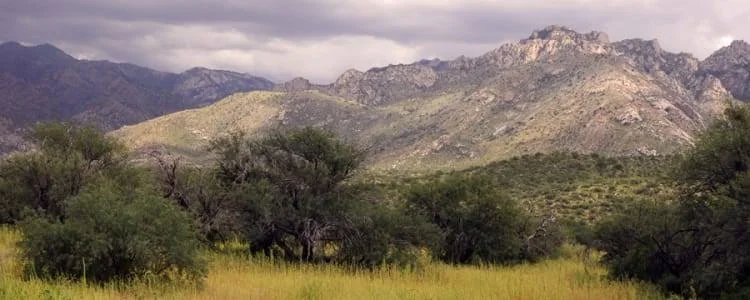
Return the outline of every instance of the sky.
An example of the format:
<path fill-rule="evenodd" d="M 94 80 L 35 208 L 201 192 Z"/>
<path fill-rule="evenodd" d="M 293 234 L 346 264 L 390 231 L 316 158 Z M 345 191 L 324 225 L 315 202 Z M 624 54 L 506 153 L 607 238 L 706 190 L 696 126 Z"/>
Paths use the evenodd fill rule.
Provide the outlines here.
<path fill-rule="evenodd" d="M 534 30 L 554 24 L 567 26 L 579 32 L 600 31 L 608 33 L 612 41 L 630 38 L 658 39 L 664 49 L 675 52 L 689 52 L 702 59 L 735 39 L 750 39 L 750 1 L 742 0 L 597 0 L 331 0 L 16 0 L 0 0 L 0 41 L 16 41 L 26 44 L 50 43 L 80 59 L 104 59 L 119 62 L 129 62 L 164 71 L 180 72 L 195 66 L 231 70 L 265 77 L 278 82 L 301 76 L 317 83 L 330 83 L 346 70 L 352 68 L 364 71 L 372 67 L 411 62 L 426 58 L 453 59 L 460 55 L 478 56 L 503 44 L 525 38 Z"/>

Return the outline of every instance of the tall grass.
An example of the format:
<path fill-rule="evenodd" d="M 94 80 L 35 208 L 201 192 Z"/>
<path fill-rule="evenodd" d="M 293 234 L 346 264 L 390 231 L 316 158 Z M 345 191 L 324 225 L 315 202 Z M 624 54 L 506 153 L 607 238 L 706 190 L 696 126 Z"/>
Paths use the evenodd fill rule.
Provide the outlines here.
<path fill-rule="evenodd" d="M 510 267 L 492 266 L 454 266 L 432 263 L 419 270 L 405 270 L 390 268 L 383 268 L 373 271 L 354 271 L 332 265 L 315 265 L 280 263 L 265 259 L 251 259 L 241 255 L 209 253 L 211 268 L 206 281 L 199 285 L 182 285 L 157 283 L 145 280 L 129 283 L 116 283 L 99 286 L 63 280 L 46 281 L 38 279 L 25 280 L 15 244 L 21 237 L 15 230 L 0 227 L 0 299 L 285 299 L 656 299 L 661 298 L 657 291 L 648 286 L 629 282 L 615 282 L 607 280 L 605 270 L 595 263 L 595 258 L 575 248 L 568 248 L 566 258 Z"/>

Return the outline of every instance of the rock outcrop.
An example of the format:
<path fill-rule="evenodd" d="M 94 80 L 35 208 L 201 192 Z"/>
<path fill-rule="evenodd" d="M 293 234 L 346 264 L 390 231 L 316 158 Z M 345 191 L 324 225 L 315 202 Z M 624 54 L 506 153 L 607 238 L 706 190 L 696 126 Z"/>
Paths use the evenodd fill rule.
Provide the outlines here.
<path fill-rule="evenodd" d="M 750 101 L 750 44 L 744 41 L 734 41 L 728 46 L 720 49 L 703 61 L 700 65 L 700 70 L 713 76 L 719 79 L 724 87 L 731 92 L 734 97 L 741 100 Z"/>

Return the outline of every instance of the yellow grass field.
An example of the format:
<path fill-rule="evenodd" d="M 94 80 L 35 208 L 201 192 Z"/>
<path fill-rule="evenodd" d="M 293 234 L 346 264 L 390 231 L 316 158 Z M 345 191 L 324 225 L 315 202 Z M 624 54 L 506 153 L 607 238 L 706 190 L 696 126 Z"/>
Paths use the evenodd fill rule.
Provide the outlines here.
<path fill-rule="evenodd" d="M 0 227 L 0 299 L 359 299 L 661 299 L 660 295 L 650 286 L 628 282 L 618 282 L 607 280 L 605 270 L 579 249 L 567 247 L 565 258 L 533 264 L 508 267 L 460 267 L 431 263 L 419 271 L 409 271 L 394 269 L 354 272 L 335 266 L 287 264 L 276 264 L 267 260 L 253 261 L 236 255 L 209 253 L 210 271 L 204 283 L 198 286 L 173 285 L 154 283 L 143 280 L 129 285 L 117 284 L 98 286 L 78 282 L 31 280 L 23 280 L 16 243 L 21 237 L 16 231 Z"/>

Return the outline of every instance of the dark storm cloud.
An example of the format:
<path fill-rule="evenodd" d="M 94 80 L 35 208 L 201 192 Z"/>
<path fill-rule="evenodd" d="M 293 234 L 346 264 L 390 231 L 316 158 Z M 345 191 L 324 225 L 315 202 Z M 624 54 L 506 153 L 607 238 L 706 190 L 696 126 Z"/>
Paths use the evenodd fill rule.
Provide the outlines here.
<path fill-rule="evenodd" d="M 425 57 L 438 57 L 449 59 L 461 54 L 473 56 L 492 49 L 503 42 L 517 40 L 526 36 L 533 30 L 552 24 L 568 25 L 580 31 L 601 30 L 609 33 L 613 39 L 637 37 L 659 39 L 667 50 L 691 52 L 702 58 L 731 38 L 743 38 L 750 18 L 746 1 L 679 1 L 675 0 L 609 1 L 562 0 L 558 1 L 519 0 L 496 1 L 468 0 L 322 0 L 318 1 L 290 0 L 221 1 L 133 0 L 88 1 L 78 0 L 0 0 L 0 40 L 16 40 L 29 43 L 50 42 L 79 57 L 127 61 L 177 72 L 196 65 L 245 71 L 281 80 L 300 74 L 318 81 L 329 81 L 346 68 L 354 67 L 364 69 L 380 64 L 407 62 Z"/>

